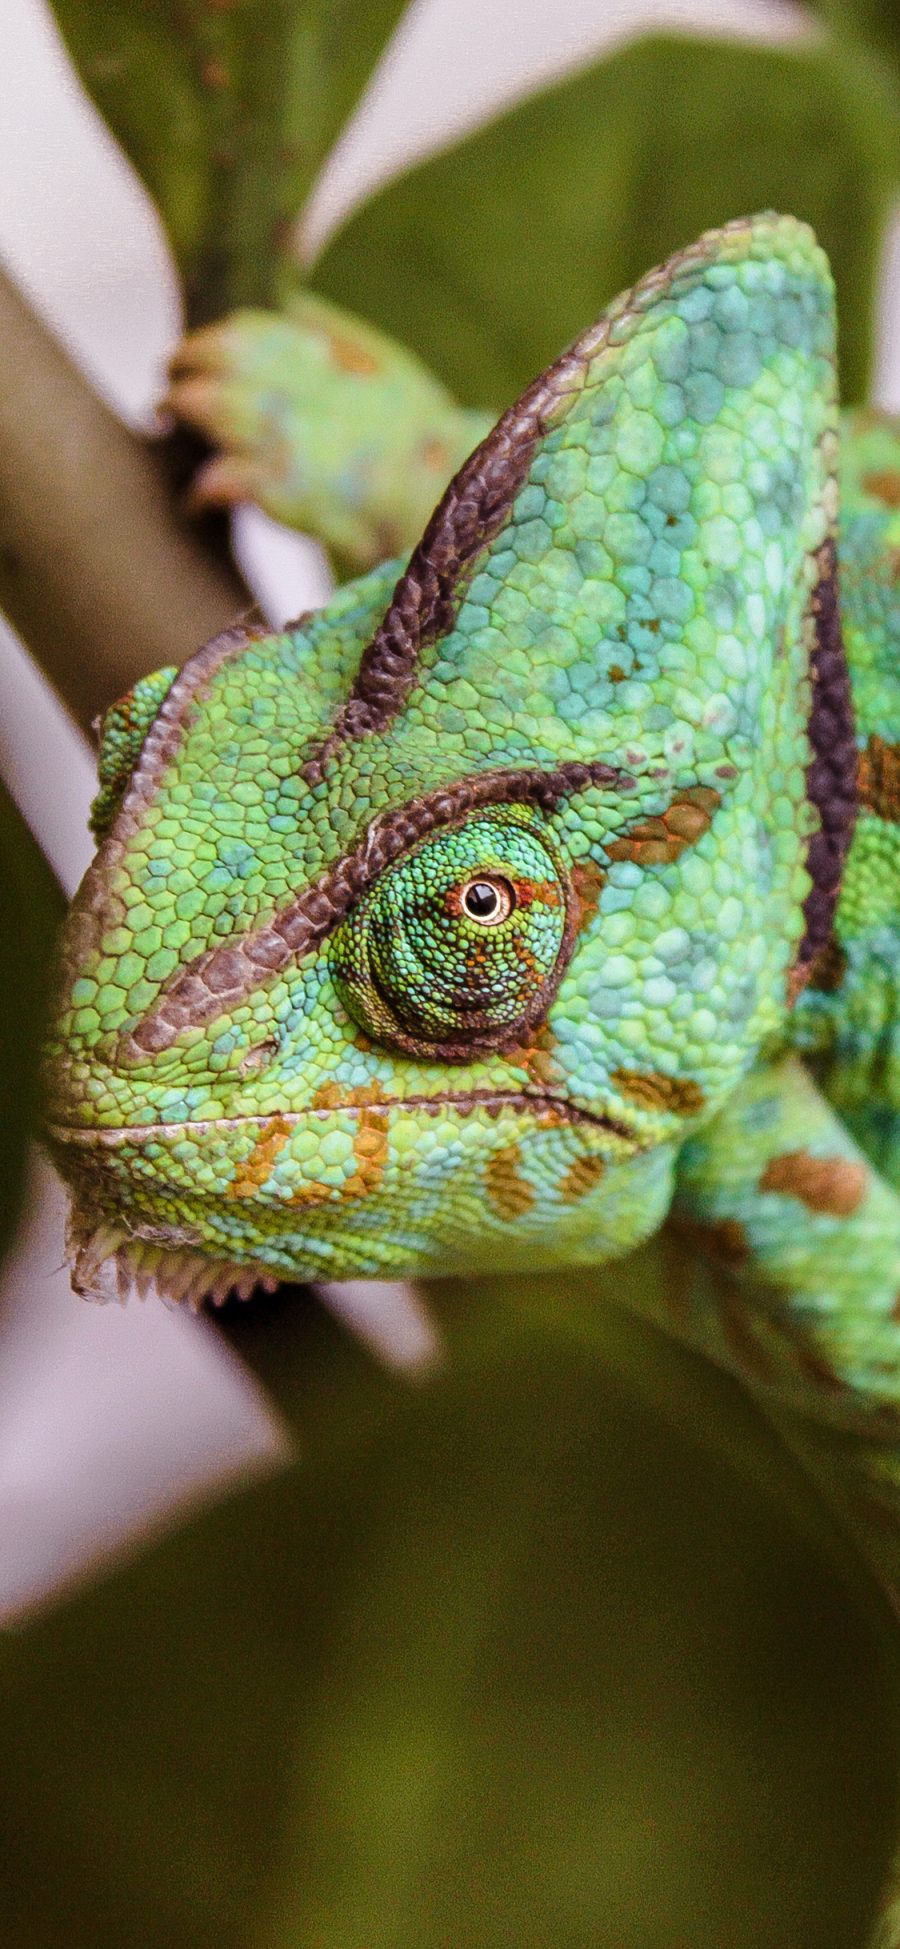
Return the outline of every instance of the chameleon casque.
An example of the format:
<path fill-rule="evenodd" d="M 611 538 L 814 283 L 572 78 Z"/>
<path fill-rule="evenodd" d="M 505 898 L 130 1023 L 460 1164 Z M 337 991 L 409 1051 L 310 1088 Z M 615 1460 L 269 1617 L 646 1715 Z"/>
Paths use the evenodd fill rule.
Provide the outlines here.
<path fill-rule="evenodd" d="M 100 847 L 64 930 L 60 995 L 47 1058 L 49 1141 L 73 1192 L 74 1285 L 101 1298 L 147 1277 L 176 1299 L 246 1294 L 259 1282 L 601 1263 L 629 1251 L 673 1214 L 740 1284 L 742 1321 L 697 1313 L 689 1333 L 770 1399 L 839 1430 L 856 1499 L 898 1510 L 900 1362 L 900 431 L 868 414 L 837 418 L 833 287 L 825 258 L 804 224 L 769 213 L 710 232 L 620 297 L 493 427 L 462 413 L 432 441 L 424 468 L 462 462 L 410 558 L 379 565 L 283 632 L 237 626 L 175 669 L 146 678 L 104 720 L 94 824 Z M 375 548 L 350 471 L 334 538 Z M 320 341 L 360 388 L 378 365 L 378 334 L 348 359 L 335 330 Z M 900 1554 L 872 1517 L 877 1567 L 896 1591 Z M 411 458 L 382 490 L 384 503 L 424 493 Z M 302 424 L 288 456 L 303 471 Z"/>

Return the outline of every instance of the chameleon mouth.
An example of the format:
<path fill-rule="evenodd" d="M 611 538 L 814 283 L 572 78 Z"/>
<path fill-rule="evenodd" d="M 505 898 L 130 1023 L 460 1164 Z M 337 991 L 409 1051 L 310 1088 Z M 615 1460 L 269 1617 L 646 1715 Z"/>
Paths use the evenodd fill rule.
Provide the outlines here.
<path fill-rule="evenodd" d="M 353 1272 L 334 1274 L 326 1260 L 315 1259 L 300 1273 L 285 1266 L 260 1235 L 255 1248 L 232 1259 L 202 1234 L 201 1216 L 184 1208 L 170 1223 L 129 1210 L 128 1177 L 144 1146 L 156 1148 L 178 1147 L 184 1135 L 202 1139 L 207 1132 L 212 1147 L 232 1133 L 241 1132 L 242 1150 L 252 1138 L 250 1151 L 241 1164 L 228 1154 L 232 1180 L 244 1176 L 239 1195 L 250 1196 L 250 1184 L 261 1184 L 275 1154 L 293 1130 L 321 1123 L 326 1131 L 337 1115 L 349 1112 L 361 1121 L 363 1138 L 373 1135 L 363 1120 L 374 1116 L 381 1125 L 380 1143 L 387 1144 L 384 1129 L 389 1111 L 446 1114 L 448 1105 L 463 1115 L 526 1114 L 541 1129 L 571 1127 L 605 1133 L 614 1158 L 632 1154 L 642 1146 L 625 1124 L 544 1092 L 455 1092 L 438 1098 L 417 1096 L 324 1106 L 295 1111 L 105 1128 L 49 1123 L 47 1137 L 74 1189 L 67 1242 L 74 1290 L 88 1299 L 124 1301 L 130 1292 L 160 1294 L 164 1299 L 194 1307 L 207 1303 L 220 1304 L 230 1297 L 248 1298 L 259 1285 L 270 1291 L 284 1278 L 349 1277 Z M 391 1276 L 375 1261 L 359 1271 L 367 1277 Z M 253 1177 L 253 1152 L 262 1157 L 262 1176 Z M 338 1185 L 326 1201 L 334 1207 L 343 1195 Z M 369 1161 L 365 1152 L 357 1162 L 360 1180 Z M 314 1256 L 317 1247 L 311 1234 L 304 1246 Z M 381 1160 L 374 1167 L 380 1181 Z"/>
<path fill-rule="evenodd" d="M 536 1116 L 542 1123 L 580 1125 L 600 1131 L 632 1146 L 638 1144 L 637 1132 L 626 1123 L 604 1113 L 589 1111 L 548 1093 L 473 1091 L 369 1100 L 363 1106 L 350 1102 L 286 1111 L 147 1123 L 138 1125 L 107 1126 L 48 1122 L 45 1129 L 50 1140 L 63 1146 L 112 1148 L 157 1139 L 175 1138 L 186 1132 L 197 1135 L 265 1126 L 277 1119 L 280 1127 L 296 1127 L 316 1121 L 327 1122 L 337 1112 L 359 1116 L 365 1111 L 419 1111 L 438 1117 L 451 1107 L 464 1115 L 480 1112 L 495 1116 L 510 1110 Z"/>

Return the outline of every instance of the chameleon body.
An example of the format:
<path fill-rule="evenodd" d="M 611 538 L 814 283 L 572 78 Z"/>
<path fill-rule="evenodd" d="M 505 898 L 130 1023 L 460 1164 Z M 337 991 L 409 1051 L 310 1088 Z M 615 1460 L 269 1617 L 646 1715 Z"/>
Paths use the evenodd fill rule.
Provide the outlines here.
<path fill-rule="evenodd" d="M 64 986 L 49 1065 L 53 1141 L 76 1191 L 77 1282 L 100 1286 L 141 1265 L 189 1291 L 268 1274 L 336 1276 L 604 1260 L 631 1247 L 662 1222 L 686 1137 L 709 1122 L 758 1059 L 787 1040 L 792 1003 L 825 954 L 853 812 L 855 753 L 832 606 L 836 444 L 833 299 L 826 263 L 806 230 L 791 220 L 761 218 L 713 233 L 622 297 L 510 410 L 457 474 L 407 569 L 392 561 L 342 590 L 324 610 L 276 636 L 237 630 L 201 650 L 184 671 L 147 678 L 106 722 L 95 824 L 102 841 L 64 937 Z M 805 1035 L 823 1065 L 845 1031 L 840 1010 L 824 999 L 809 1011 Z M 864 1072 L 871 1053 L 857 1033 L 853 1053 Z"/>
<path fill-rule="evenodd" d="M 626 292 L 504 415 L 458 469 L 411 556 L 370 568 L 319 612 L 278 633 L 239 627 L 140 685 L 105 720 L 94 826 L 100 845 L 63 935 L 59 999 L 47 1055 L 49 1141 L 72 1188 L 75 1288 L 103 1297 L 145 1280 L 194 1303 L 267 1281 L 605 1263 L 675 1219 L 732 1280 L 731 1296 L 647 1295 L 661 1322 L 742 1374 L 848 1515 L 895 1600 L 900 1589 L 900 1303 L 899 839 L 900 434 L 871 415 L 844 421 L 840 531 L 833 291 L 826 261 L 805 225 L 767 214 L 713 231 Z M 482 428 L 362 327 L 363 364 L 325 307 L 298 324 L 322 385 L 329 362 L 349 412 L 355 384 L 372 386 L 358 441 L 338 424 L 332 461 L 252 357 L 232 398 L 227 334 L 190 341 L 176 371 L 177 404 L 207 425 L 226 394 L 244 441 L 206 485 L 225 496 L 266 480 L 276 425 L 292 426 L 293 475 L 280 452 L 270 499 L 280 512 L 322 510 L 318 526 L 346 556 L 369 562 L 381 533 L 403 541 L 443 460 L 448 472 Z M 900 1917 L 887 1902 L 879 1949 L 900 1943 Z"/>

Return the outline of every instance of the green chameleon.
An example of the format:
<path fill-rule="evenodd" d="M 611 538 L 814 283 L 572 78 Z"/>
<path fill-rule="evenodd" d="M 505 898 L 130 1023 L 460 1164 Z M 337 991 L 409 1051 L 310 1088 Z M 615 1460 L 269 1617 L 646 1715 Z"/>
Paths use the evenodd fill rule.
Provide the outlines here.
<path fill-rule="evenodd" d="M 267 1282 L 601 1264 L 632 1249 L 672 1217 L 731 1278 L 725 1299 L 673 1299 L 667 1324 L 740 1372 L 779 1416 L 800 1408 L 792 1439 L 828 1474 L 889 1587 L 900 1592 L 900 1519 L 886 1541 L 883 1508 L 900 1514 L 900 927 L 900 433 L 872 414 L 847 419 L 838 444 L 833 290 L 826 260 L 805 225 L 769 213 L 710 232 L 615 301 L 494 425 L 460 410 L 411 356 L 319 300 L 305 299 L 291 319 L 240 318 L 189 339 L 176 366 L 173 405 L 225 439 L 200 493 L 256 499 L 325 535 L 341 559 L 369 567 L 319 611 L 278 632 L 236 626 L 176 669 L 145 678 L 104 720 L 93 826 L 100 845 L 64 930 L 59 1000 L 47 1058 L 49 1141 L 72 1190 L 75 1289 L 104 1297 L 143 1280 L 193 1304 Z M 371 562 L 411 543 L 454 464 L 458 469 L 408 561 Z M 882 1919 L 881 1945 L 900 1941 L 896 1894 Z"/>

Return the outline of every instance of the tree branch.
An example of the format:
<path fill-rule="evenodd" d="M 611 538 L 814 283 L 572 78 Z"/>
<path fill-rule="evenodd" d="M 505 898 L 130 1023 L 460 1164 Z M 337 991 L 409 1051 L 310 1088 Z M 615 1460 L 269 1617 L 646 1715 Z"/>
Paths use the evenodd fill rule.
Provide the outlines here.
<path fill-rule="evenodd" d="M 142 673 L 183 658 L 232 619 L 250 599 L 235 570 L 211 559 L 198 539 L 179 524 L 167 490 L 162 462 L 149 446 L 127 430 L 93 392 L 11 281 L 0 271 L 0 604 L 84 728 Z"/>

